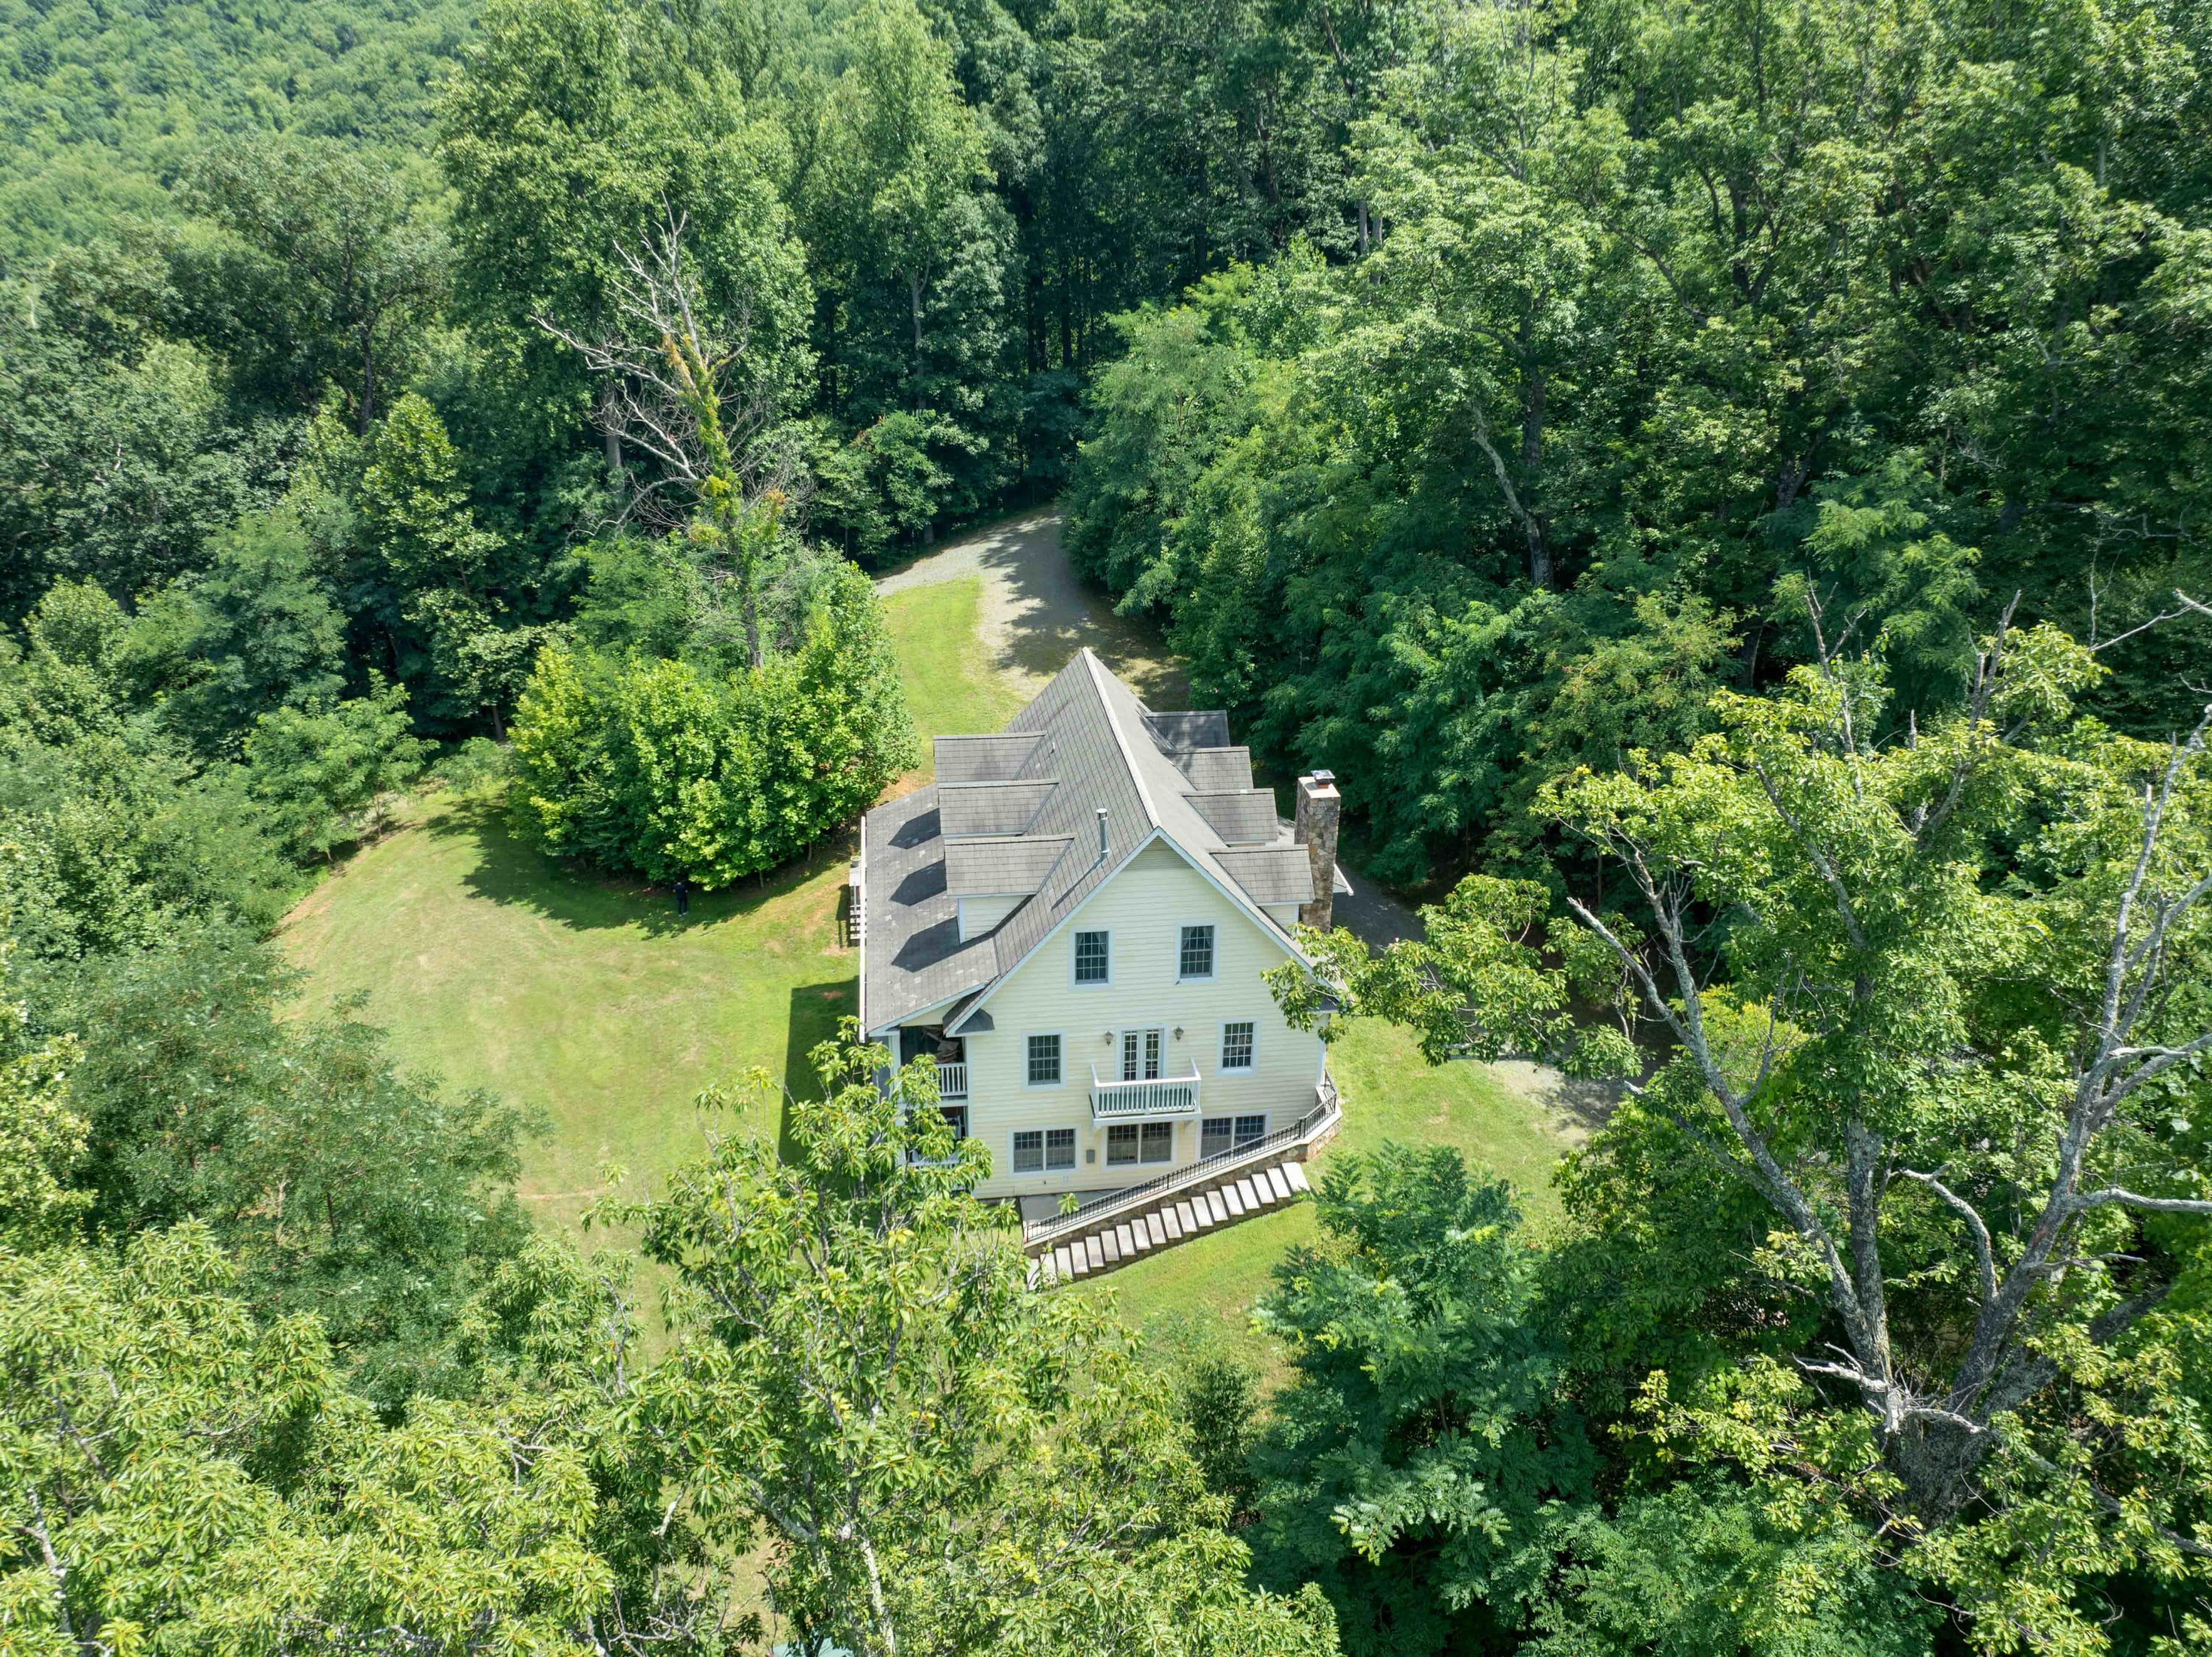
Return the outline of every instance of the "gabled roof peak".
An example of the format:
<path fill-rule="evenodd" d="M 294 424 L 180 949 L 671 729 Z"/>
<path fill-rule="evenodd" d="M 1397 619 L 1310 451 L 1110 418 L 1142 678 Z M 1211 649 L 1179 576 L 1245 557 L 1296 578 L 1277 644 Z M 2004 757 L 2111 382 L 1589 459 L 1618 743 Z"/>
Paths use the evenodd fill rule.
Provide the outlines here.
<path fill-rule="evenodd" d="M 939 783 L 871 812 L 865 825 L 867 948 L 864 1002 L 870 1026 L 878 1030 L 931 1008 L 972 1009 L 1143 845 L 1160 837 L 1287 948 L 1296 947 L 1267 908 L 1311 897 L 1310 861 L 1275 819 L 1273 794 L 1251 789 L 1249 753 L 1230 745 L 1224 714 L 1155 714 L 1085 646 L 998 734 L 938 738 Z M 988 886 L 1033 894 L 982 938 L 960 940 L 954 910 L 957 895 Z M 969 836 L 988 840 L 960 853 L 957 880 L 947 856 Z"/>

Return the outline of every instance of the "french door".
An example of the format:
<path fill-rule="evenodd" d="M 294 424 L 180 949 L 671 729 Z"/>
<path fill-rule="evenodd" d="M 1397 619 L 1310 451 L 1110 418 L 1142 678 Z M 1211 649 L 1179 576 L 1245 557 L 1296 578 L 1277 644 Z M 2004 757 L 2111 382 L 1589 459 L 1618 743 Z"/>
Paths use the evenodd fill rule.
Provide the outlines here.
<path fill-rule="evenodd" d="M 1121 1032 L 1121 1080 L 1127 1081 L 1161 1079 L 1164 1032 L 1158 1027 L 1127 1029 Z"/>

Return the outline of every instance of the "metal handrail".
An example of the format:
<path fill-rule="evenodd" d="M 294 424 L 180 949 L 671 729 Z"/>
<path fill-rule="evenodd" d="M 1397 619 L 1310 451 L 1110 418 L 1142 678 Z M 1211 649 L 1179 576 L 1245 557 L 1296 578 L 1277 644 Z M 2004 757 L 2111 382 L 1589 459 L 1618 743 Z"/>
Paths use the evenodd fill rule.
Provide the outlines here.
<path fill-rule="evenodd" d="M 1340 1101 L 1333 1080 L 1325 1076 L 1318 1089 L 1318 1103 L 1295 1123 L 1261 1138 L 1150 1180 L 1091 1199 L 1070 1213 L 1024 1224 L 1024 1247 L 1090 1225 L 1123 1207 L 1148 1205 L 1167 1191 L 1216 1177 L 1243 1161 L 1261 1158 L 1283 1146 L 1309 1139 L 1340 1114 Z"/>

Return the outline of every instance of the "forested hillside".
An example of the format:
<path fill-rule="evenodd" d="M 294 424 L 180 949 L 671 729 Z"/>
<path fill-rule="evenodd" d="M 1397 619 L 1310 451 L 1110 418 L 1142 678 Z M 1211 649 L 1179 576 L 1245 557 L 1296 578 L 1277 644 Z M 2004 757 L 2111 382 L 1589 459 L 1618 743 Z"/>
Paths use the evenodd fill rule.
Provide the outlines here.
<path fill-rule="evenodd" d="M 2212 580 L 2203 519 L 2212 389 L 2205 216 L 2212 198 L 2211 17 L 2203 7 L 1745 5 L 1657 9 L 1601 3 L 1554 15 L 1542 8 L 1460 7 L 1378 76 L 1352 150 L 1384 234 L 1370 257 L 1349 262 L 1310 253 L 1207 279 L 1185 301 L 1126 319 L 1127 354 L 1100 374 L 1097 428 L 1070 493 L 1072 549 L 1125 603 L 1163 616 L 1205 703 L 1224 704 L 1280 764 L 1329 765 L 1368 819 L 1376 871 L 1404 880 L 1481 864 L 1531 871 L 1559 852 L 1534 801 L 1545 779 L 1711 729 L 1711 691 L 1771 687 L 1818 649 L 1879 648 L 1893 677 L 1893 724 L 1954 704 L 1976 634 L 2007 607 L 2105 645 Z M 2156 732 L 2186 716 L 2212 629 L 2198 614 L 2110 647 L 2095 704 L 2126 728 Z"/>
<path fill-rule="evenodd" d="M 228 136 L 279 130 L 337 138 L 397 160 L 425 143 L 439 74 L 453 61 L 475 19 L 476 6 L 444 0 L 380 6 L 308 3 L 243 9 L 211 3 L 41 4 L 14 0 L 0 12 L 0 271 L 21 277 L 58 248 L 98 240 L 127 215 L 166 219 L 173 210 L 168 190 L 199 153 Z"/>
<path fill-rule="evenodd" d="M 728 1654 L 792 1640 L 883 1657 L 2063 1654 L 2170 1657 L 2212 1645 L 2212 1381 L 2206 1316 L 2212 1061 L 2212 9 L 2197 0 L 516 0 L 375 12 L 16 5 L 0 54 L 0 1649 L 27 1654 Z M 812 851 L 921 758 L 873 572 L 982 514 L 1050 498 L 1082 568 L 1166 637 L 1269 771 L 1334 768 L 1363 869 L 1433 896 L 1424 937 L 1376 953 L 1340 930 L 1270 978 L 1287 1014 L 1400 1024 L 1433 1064 L 1534 1057 L 1617 1091 L 1543 1215 L 1454 1149 L 1395 1145 L 1322 1163 L 1316 1229 L 1253 1311 L 1282 1364 L 1272 1394 L 1223 1351 L 1137 1341 L 1091 1301 L 1029 1291 L 1011 1231 L 965 1193 L 990 1151 L 952 1138 L 925 1061 L 881 1090 L 882 1051 L 827 1043 L 777 1144 L 719 1134 L 660 1190 L 599 1198 L 591 1217 L 640 1242 L 665 1312 L 645 1350 L 624 1250 L 585 1258 L 529 1221 L 513 1187 L 536 1112 L 402 1068 L 369 1008 L 305 1004 L 270 935 L 292 902 L 428 780 L 502 807 L 553 876 L 726 889 Z"/>

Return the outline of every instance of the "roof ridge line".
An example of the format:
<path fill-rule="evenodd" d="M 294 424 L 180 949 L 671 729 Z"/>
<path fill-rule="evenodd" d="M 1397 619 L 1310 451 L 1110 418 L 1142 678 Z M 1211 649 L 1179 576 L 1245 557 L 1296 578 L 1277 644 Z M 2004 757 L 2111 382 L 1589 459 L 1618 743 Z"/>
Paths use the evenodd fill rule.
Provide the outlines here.
<path fill-rule="evenodd" d="M 1086 646 L 1082 652 L 1097 698 L 1142 806 L 1150 828 L 1164 832 L 1164 826 L 1133 752 L 1127 734 L 1122 730 L 1112 699 L 1099 679 L 1105 670 L 1095 652 Z"/>

